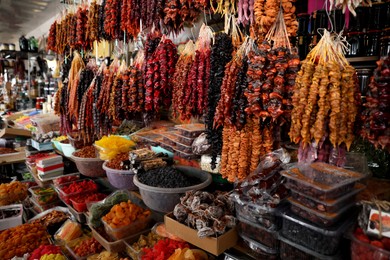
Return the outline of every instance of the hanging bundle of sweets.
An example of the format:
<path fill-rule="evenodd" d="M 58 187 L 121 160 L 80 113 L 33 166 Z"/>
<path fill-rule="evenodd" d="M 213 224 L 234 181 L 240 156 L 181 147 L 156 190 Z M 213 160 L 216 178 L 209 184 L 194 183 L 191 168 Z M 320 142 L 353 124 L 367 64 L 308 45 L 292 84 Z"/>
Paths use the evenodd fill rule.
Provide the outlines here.
<path fill-rule="evenodd" d="M 316 160 L 333 163 L 339 166 L 343 166 L 345 148 L 349 149 L 354 139 L 354 125 L 358 109 L 358 103 L 356 97 L 360 95 L 359 91 L 356 85 L 355 69 L 349 64 L 343 54 L 344 49 L 343 40 L 339 35 L 333 35 L 324 29 L 324 33 L 318 44 L 308 55 L 304 61 L 297 77 L 293 98 L 292 123 L 289 135 L 292 141 L 296 143 L 300 143 L 300 147 L 298 155 L 300 161 L 312 161 Z M 329 142 L 333 148 L 329 158 L 330 151 L 324 151 L 324 147 L 331 147 L 326 145 Z M 348 110 L 348 114 L 344 112 Z"/>
<path fill-rule="evenodd" d="M 211 165 L 213 170 L 215 167 L 216 157 L 221 153 L 222 147 L 222 127 L 214 128 L 213 130 L 213 121 L 216 108 L 221 96 L 221 87 L 222 83 L 225 73 L 225 66 L 232 58 L 233 46 L 231 37 L 224 33 L 219 33 L 215 39 L 215 43 L 212 47 L 210 59 L 210 72 L 209 87 L 207 95 L 207 106 L 205 118 L 206 132 L 207 138 L 211 146 L 211 150 L 212 160 Z"/>
<path fill-rule="evenodd" d="M 245 95 L 247 99 L 248 105 L 245 110 L 248 115 L 253 115 L 258 118 L 264 123 L 278 125 L 282 124 L 286 121 L 290 121 L 290 116 L 292 108 L 292 102 L 293 88 L 298 70 L 300 61 L 296 51 L 291 49 L 284 21 L 282 9 L 280 10 L 277 19 L 265 37 L 265 41 L 257 47 L 256 45 L 249 54 L 248 85 Z M 272 49 L 270 44 L 272 42 Z"/>
<path fill-rule="evenodd" d="M 172 41 L 164 36 L 161 38 L 152 36 L 147 42 L 145 50 L 145 62 L 146 66 L 145 71 L 145 112 L 154 115 L 158 114 L 160 108 L 167 108 L 171 105 L 172 93 L 172 77 L 175 72 L 175 66 L 178 58 L 176 46 L 174 45 Z"/>
<path fill-rule="evenodd" d="M 121 105 L 124 115 L 125 119 L 131 119 L 135 118 L 144 111 L 144 100 L 145 90 L 143 85 L 142 68 L 144 61 L 144 54 L 142 49 L 137 54 L 134 64 L 128 68 L 128 69 L 123 75 L 122 97 L 121 101 Z"/>
<path fill-rule="evenodd" d="M 296 8 L 294 4 L 297 0 L 254 0 L 253 6 L 254 20 L 254 24 L 257 25 L 251 28 L 255 30 L 255 34 L 259 39 L 261 43 L 265 34 L 269 31 L 271 27 L 277 19 L 278 14 L 281 9 L 283 10 L 283 14 L 286 25 L 287 32 L 289 37 L 295 37 L 298 28 L 298 24 L 295 13 Z"/>
<path fill-rule="evenodd" d="M 176 92 L 173 98 L 174 105 L 173 103 L 174 112 L 183 120 L 188 120 L 192 117 L 202 117 L 205 111 L 207 103 L 207 94 L 209 86 L 210 72 L 210 63 L 211 47 L 213 39 L 213 34 L 211 28 L 203 24 L 200 31 L 199 37 L 196 43 L 196 47 L 194 59 L 190 67 L 188 66 L 191 62 L 191 59 L 193 55 L 193 47 L 191 42 L 186 45 L 187 49 L 179 65 L 183 67 L 186 71 L 182 73 L 183 72 L 178 71 L 177 75 L 182 78 L 174 80 L 174 88 Z"/>
<path fill-rule="evenodd" d="M 176 69 L 173 78 L 173 84 L 172 107 L 172 112 L 175 117 L 179 117 L 183 120 L 185 119 L 186 105 L 187 105 L 184 101 L 185 99 L 186 91 L 189 91 L 188 82 L 188 78 L 190 74 L 195 55 L 195 45 L 193 41 L 189 40 L 186 44 L 184 49 L 181 53 L 176 65 Z"/>

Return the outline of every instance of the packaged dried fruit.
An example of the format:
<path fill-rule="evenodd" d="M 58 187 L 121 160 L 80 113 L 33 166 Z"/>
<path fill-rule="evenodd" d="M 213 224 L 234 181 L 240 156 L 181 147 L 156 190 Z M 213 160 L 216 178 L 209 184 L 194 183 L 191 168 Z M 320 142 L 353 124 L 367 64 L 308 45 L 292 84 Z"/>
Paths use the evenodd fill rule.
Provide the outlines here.
<path fill-rule="evenodd" d="M 335 226 L 324 229 L 308 222 L 290 212 L 285 212 L 283 215 L 283 222 L 282 229 L 281 233 L 283 237 L 307 248 L 317 253 L 329 256 L 335 255 L 339 251 L 340 242 L 344 233 L 348 229 L 351 224 L 351 220 L 350 219 L 340 222 Z"/>
<path fill-rule="evenodd" d="M 275 231 L 269 230 L 261 226 L 239 217 L 238 218 L 239 222 L 237 226 L 237 230 L 240 236 L 243 236 L 251 239 L 268 247 L 272 249 L 276 249 L 277 250 L 279 248 L 278 231 Z"/>
<path fill-rule="evenodd" d="M 342 258 L 340 254 L 338 254 L 331 256 L 322 255 L 315 252 L 303 246 L 297 244 L 281 236 L 279 236 L 280 244 L 280 259 L 283 260 L 310 260 L 314 259 L 325 260 L 341 260 Z"/>
<path fill-rule="evenodd" d="M 179 134 L 179 132 L 173 132 L 175 133 L 171 133 L 176 136 L 179 142 L 185 145 L 190 146 L 191 146 L 193 142 L 196 139 L 194 138 L 190 138 Z"/>
<path fill-rule="evenodd" d="M 185 124 L 181 125 L 176 125 L 175 128 L 180 131 L 180 135 L 190 138 L 195 138 L 205 131 L 205 127 L 204 124 Z"/>
<path fill-rule="evenodd" d="M 32 187 L 28 189 L 32 195 L 37 203 L 42 206 L 44 206 L 48 204 L 50 204 L 58 200 L 58 195 L 54 189 L 50 187 L 43 188 L 41 187 Z"/>
<path fill-rule="evenodd" d="M 247 219 L 247 220 L 262 226 L 270 230 L 279 230 L 282 223 L 282 219 L 280 214 L 284 209 L 284 207 L 274 208 L 258 205 L 250 202 L 242 203 L 242 200 L 240 203 L 236 202 L 235 203 L 236 216 L 242 219 Z"/>
<path fill-rule="evenodd" d="M 352 191 L 336 199 L 332 199 L 320 200 L 314 197 L 309 196 L 304 194 L 299 191 L 290 188 L 292 199 L 313 210 L 326 213 L 337 213 L 343 208 L 347 206 L 355 203 L 356 195 L 366 187 L 362 184 L 357 183 Z"/>
<path fill-rule="evenodd" d="M 321 200 L 330 199 L 334 199 L 350 192 L 353 190 L 355 183 L 366 177 L 366 175 L 361 173 L 351 171 L 328 164 L 316 162 L 309 165 L 305 165 L 297 164 L 295 167 L 280 173 L 287 178 L 287 183 L 289 187 L 311 197 L 315 197 Z"/>
<path fill-rule="evenodd" d="M 301 203 L 291 198 L 287 199 L 291 204 L 291 211 L 302 218 L 307 220 L 320 226 L 329 227 L 337 223 L 341 219 L 348 214 L 354 205 L 355 204 L 348 204 L 342 208 L 337 212 L 323 212 L 311 209 L 307 207 Z"/>

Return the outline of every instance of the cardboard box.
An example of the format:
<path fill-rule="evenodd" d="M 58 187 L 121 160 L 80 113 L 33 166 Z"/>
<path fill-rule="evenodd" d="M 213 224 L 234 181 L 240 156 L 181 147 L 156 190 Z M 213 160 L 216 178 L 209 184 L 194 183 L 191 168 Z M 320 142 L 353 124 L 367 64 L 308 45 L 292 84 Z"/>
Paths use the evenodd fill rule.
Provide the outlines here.
<path fill-rule="evenodd" d="M 31 131 L 20 129 L 9 128 L 5 128 L 0 131 L 0 138 L 13 138 L 21 136 L 27 137 L 31 137 Z"/>
<path fill-rule="evenodd" d="M 238 237 L 236 229 L 232 229 L 217 238 L 213 237 L 199 238 L 197 234 L 197 230 L 191 228 L 175 220 L 171 212 L 165 216 L 165 224 L 167 231 L 196 246 L 212 254 L 216 255 L 220 255 L 226 250 L 236 245 Z"/>

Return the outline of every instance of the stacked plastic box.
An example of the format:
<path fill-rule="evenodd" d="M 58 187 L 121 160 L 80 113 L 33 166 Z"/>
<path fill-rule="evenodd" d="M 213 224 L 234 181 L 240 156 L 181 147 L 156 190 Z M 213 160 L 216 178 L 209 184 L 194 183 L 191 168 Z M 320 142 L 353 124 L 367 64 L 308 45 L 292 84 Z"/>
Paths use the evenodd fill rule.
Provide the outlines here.
<path fill-rule="evenodd" d="M 174 152 L 174 154 L 182 158 L 191 160 L 192 159 L 196 159 L 200 157 L 192 152 L 192 143 L 199 135 L 205 131 L 204 124 L 186 124 L 184 125 L 176 125 L 174 131 L 169 131 L 162 134 L 163 138 L 162 142 L 160 144 L 161 147 L 170 151 Z"/>
<path fill-rule="evenodd" d="M 41 180 L 49 179 L 62 175 L 64 171 L 64 165 L 63 161 L 62 156 L 54 154 L 50 154 L 47 156 L 36 160 L 36 164 L 37 170 L 38 175 Z"/>
<path fill-rule="evenodd" d="M 290 209 L 283 214 L 283 226 L 280 234 L 281 246 L 280 255 L 282 259 L 309 259 L 314 257 L 321 259 L 338 259 L 339 247 L 343 233 L 347 230 L 351 223 L 351 215 L 355 202 L 355 197 L 360 191 L 364 189 L 364 185 L 356 183 L 366 176 L 360 173 L 348 170 L 323 163 L 313 163 L 309 165 L 299 165 L 295 168 L 282 172 L 282 174 L 287 180 L 286 186 L 290 189 L 291 195 L 288 200 L 290 203 Z"/>

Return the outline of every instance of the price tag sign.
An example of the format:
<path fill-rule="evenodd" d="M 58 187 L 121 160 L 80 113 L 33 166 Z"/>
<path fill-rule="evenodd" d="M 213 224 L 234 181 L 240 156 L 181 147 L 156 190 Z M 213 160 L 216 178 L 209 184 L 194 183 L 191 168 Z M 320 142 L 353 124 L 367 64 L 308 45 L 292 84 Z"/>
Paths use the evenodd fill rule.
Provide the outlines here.
<path fill-rule="evenodd" d="M 390 212 L 379 211 L 373 208 L 370 212 L 368 225 L 367 229 L 368 233 L 379 235 L 390 238 Z"/>

